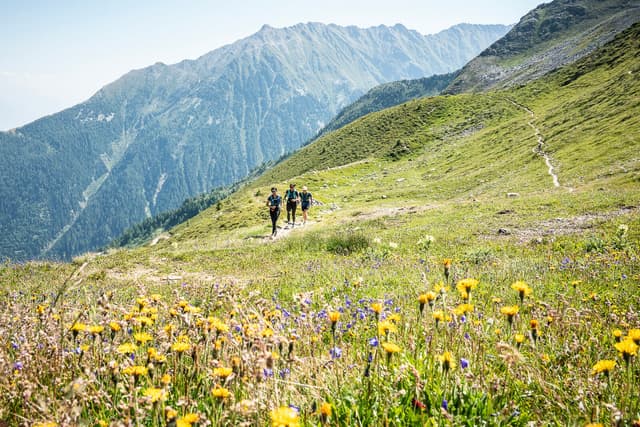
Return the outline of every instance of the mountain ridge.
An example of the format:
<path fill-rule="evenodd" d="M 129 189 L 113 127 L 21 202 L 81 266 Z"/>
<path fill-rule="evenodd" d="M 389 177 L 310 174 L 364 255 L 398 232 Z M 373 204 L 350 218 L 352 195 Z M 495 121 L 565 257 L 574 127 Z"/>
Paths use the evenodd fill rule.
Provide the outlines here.
<path fill-rule="evenodd" d="M 441 70 L 448 61 L 452 70 L 461 67 L 461 54 L 429 47 L 432 40 L 402 27 L 362 30 L 333 26 L 301 25 L 280 30 L 264 27 L 262 32 L 208 53 L 195 60 L 185 60 L 171 66 L 159 63 L 130 72 L 101 89 L 87 101 L 7 133 L 0 133 L 0 177 L 5 184 L 0 189 L 0 228 L 0 257 L 20 260 L 42 257 L 68 257 L 104 245 L 129 226 L 165 210 L 176 208 L 187 198 L 243 179 L 254 167 L 292 151 L 304 143 L 344 105 L 380 82 L 420 76 Z M 464 62 L 507 31 L 505 25 L 456 28 L 449 45 L 468 50 Z M 20 189 L 28 189 L 29 196 L 20 195 Z M 432 55 L 447 54 L 447 58 Z"/>
<path fill-rule="evenodd" d="M 557 0 L 549 3 L 543 3 L 525 15 L 504 37 L 492 44 L 464 67 L 458 76 L 444 92 L 449 94 L 502 88 L 525 83 L 587 55 L 613 39 L 616 35 L 640 20 L 640 2 L 636 0 Z"/>

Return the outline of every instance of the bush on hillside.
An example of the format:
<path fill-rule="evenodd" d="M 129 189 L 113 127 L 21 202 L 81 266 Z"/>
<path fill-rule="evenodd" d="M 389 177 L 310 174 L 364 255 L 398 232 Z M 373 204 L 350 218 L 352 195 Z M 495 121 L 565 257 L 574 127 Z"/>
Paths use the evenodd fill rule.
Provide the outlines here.
<path fill-rule="evenodd" d="M 364 250 L 370 246 L 370 238 L 359 232 L 347 232 L 345 233 L 335 234 L 327 238 L 326 247 L 327 251 L 335 253 L 335 254 L 348 256 L 352 253 L 358 252 Z"/>

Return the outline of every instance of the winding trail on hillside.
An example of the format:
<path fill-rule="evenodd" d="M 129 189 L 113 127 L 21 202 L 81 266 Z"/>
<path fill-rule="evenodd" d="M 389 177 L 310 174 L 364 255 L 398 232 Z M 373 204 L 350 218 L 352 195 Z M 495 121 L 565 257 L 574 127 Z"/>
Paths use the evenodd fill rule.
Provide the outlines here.
<path fill-rule="evenodd" d="M 535 124 L 535 115 L 533 111 L 524 105 L 520 104 L 513 100 L 509 99 L 509 103 L 510 102 L 517 107 L 522 109 L 529 113 L 530 119 L 527 123 L 533 130 L 535 135 L 537 139 L 537 146 L 532 149 L 533 152 L 537 154 L 543 158 L 548 169 L 548 173 L 551 177 L 555 187 L 560 187 L 559 179 L 556 173 L 553 165 L 551 161 L 551 157 L 544 149 L 544 145 L 545 145 L 543 137 L 539 129 Z"/>

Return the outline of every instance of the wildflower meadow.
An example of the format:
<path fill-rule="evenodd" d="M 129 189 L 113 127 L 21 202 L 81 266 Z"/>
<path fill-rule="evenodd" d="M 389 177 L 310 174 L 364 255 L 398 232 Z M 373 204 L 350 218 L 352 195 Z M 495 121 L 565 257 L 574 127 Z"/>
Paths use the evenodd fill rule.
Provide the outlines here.
<path fill-rule="evenodd" d="M 84 265 L 65 269 L 3 266 L 2 281 L 13 284 L 2 291 L 1 333 L 0 418 L 12 425 L 162 426 L 251 425 L 294 426 L 367 425 L 639 425 L 640 339 L 637 246 L 593 252 L 577 247 L 561 256 L 553 250 L 536 259 L 500 257 L 481 263 L 467 257 L 431 255 L 423 246 L 411 255 L 402 254 L 402 245 L 379 242 L 355 259 L 343 256 L 324 261 L 334 269 L 299 289 L 221 279 L 192 283 L 116 285 L 106 277 L 80 279 Z M 28 275 L 34 286 L 24 287 L 19 284 Z"/>

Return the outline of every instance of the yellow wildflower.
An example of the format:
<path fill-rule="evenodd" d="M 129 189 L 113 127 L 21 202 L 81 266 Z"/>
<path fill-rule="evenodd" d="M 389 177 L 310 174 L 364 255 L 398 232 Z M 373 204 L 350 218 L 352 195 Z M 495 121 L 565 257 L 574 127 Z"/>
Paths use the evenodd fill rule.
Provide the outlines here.
<path fill-rule="evenodd" d="M 329 320 L 330 320 L 332 324 L 334 324 L 339 320 L 340 316 L 340 312 L 336 311 L 333 311 L 329 313 Z"/>
<path fill-rule="evenodd" d="M 633 340 L 629 339 L 624 340 L 615 344 L 615 348 L 621 353 L 625 361 L 628 363 L 631 357 L 635 356 L 637 354 L 638 346 Z"/>
<path fill-rule="evenodd" d="M 429 303 L 435 300 L 436 296 L 435 292 L 431 291 L 430 291 L 423 294 L 419 295 L 418 299 L 420 304 L 424 304 Z"/>
<path fill-rule="evenodd" d="M 136 302 L 138 305 L 138 309 L 141 310 L 149 303 L 145 297 L 138 297 L 137 299 L 136 297 Z"/>
<path fill-rule="evenodd" d="M 78 322 L 74 322 L 70 328 L 71 331 L 74 337 L 76 337 L 77 336 L 79 332 L 81 332 L 85 331 L 87 327 L 86 326 L 85 324 Z"/>
<path fill-rule="evenodd" d="M 180 354 L 181 354 L 191 349 L 191 345 L 189 342 L 185 341 L 178 341 L 174 343 L 171 346 L 172 351 L 174 351 Z"/>
<path fill-rule="evenodd" d="M 165 374 L 161 377 L 160 382 L 165 386 L 171 383 L 171 377 L 169 374 Z"/>
<path fill-rule="evenodd" d="M 435 320 L 437 324 L 439 321 L 443 321 L 445 317 L 444 312 L 441 310 L 437 310 L 432 313 L 432 316 Z"/>
<path fill-rule="evenodd" d="M 507 316 L 514 316 L 518 313 L 519 309 L 520 308 L 516 305 L 512 306 L 505 306 L 500 309 L 501 313 Z"/>
<path fill-rule="evenodd" d="M 148 359 L 153 362 L 161 364 L 165 362 L 166 362 L 166 356 L 162 354 L 158 353 L 158 351 L 154 348 L 149 348 L 147 351 Z"/>
<path fill-rule="evenodd" d="M 385 320 L 378 323 L 378 335 L 386 336 L 388 333 L 393 332 L 398 332 L 398 330 L 395 324 L 387 320 Z"/>
<path fill-rule="evenodd" d="M 217 376 L 221 378 L 226 378 L 230 376 L 233 371 L 232 368 L 224 367 L 217 367 L 213 369 L 213 375 Z"/>
<path fill-rule="evenodd" d="M 126 355 L 135 353 L 138 348 L 136 344 L 130 343 L 124 343 L 126 344 L 122 344 L 117 348 L 117 352 L 121 354 L 126 354 Z"/>
<path fill-rule="evenodd" d="M 377 302 L 376 303 L 372 303 L 371 308 L 372 311 L 378 315 L 383 311 L 383 306 L 381 303 Z"/>
<path fill-rule="evenodd" d="M 200 418 L 198 414 L 190 413 L 182 417 L 177 419 L 176 422 L 176 427 L 191 427 L 193 424 L 198 422 Z"/>
<path fill-rule="evenodd" d="M 474 306 L 470 304 L 464 303 L 466 304 L 461 304 L 453 311 L 456 316 L 461 316 L 474 310 Z"/>
<path fill-rule="evenodd" d="M 401 351 L 401 348 L 397 345 L 393 343 L 389 342 L 385 342 L 381 345 L 385 352 L 389 354 L 397 353 Z"/>
<path fill-rule="evenodd" d="M 153 403 L 166 400 L 167 396 L 166 390 L 159 388 L 150 387 L 146 389 L 145 389 L 143 393 L 144 396 L 146 397 Z"/>
<path fill-rule="evenodd" d="M 165 417 L 168 422 L 175 419 L 177 416 L 177 411 L 169 407 L 165 408 Z"/>
<path fill-rule="evenodd" d="M 104 330 L 104 326 L 98 325 L 92 325 L 87 328 L 87 331 L 93 335 L 94 336 L 101 334 Z"/>
<path fill-rule="evenodd" d="M 400 314 L 396 313 L 392 313 L 394 314 L 390 314 L 387 318 L 387 320 L 395 323 L 400 322 L 401 318 Z"/>
<path fill-rule="evenodd" d="M 449 288 L 449 287 L 445 285 L 443 284 L 445 283 L 441 282 L 434 286 L 434 292 L 441 294 L 444 294 L 448 292 Z"/>
<path fill-rule="evenodd" d="M 298 412 L 293 409 L 289 407 L 281 407 L 272 410 L 270 414 L 272 422 L 272 427 L 299 427 L 300 425 L 299 417 Z"/>
<path fill-rule="evenodd" d="M 601 373 L 605 373 L 607 376 L 611 370 L 613 370 L 616 364 L 617 363 L 613 360 L 600 360 L 593 366 L 592 370 L 592 374 L 595 375 Z"/>
<path fill-rule="evenodd" d="M 198 414 L 192 413 L 188 413 L 183 416 L 182 419 L 190 423 L 195 423 L 199 421 L 200 417 Z"/>
<path fill-rule="evenodd" d="M 515 315 L 518 313 L 519 309 L 520 308 L 516 305 L 512 305 L 514 306 L 506 306 L 502 307 L 500 311 L 503 314 L 507 317 L 508 322 L 511 324 Z"/>
<path fill-rule="evenodd" d="M 123 369 L 122 373 L 126 375 L 131 375 L 135 377 L 144 376 L 142 375 L 147 375 L 148 371 L 148 367 L 137 365 L 133 365 L 135 366 L 130 366 Z"/>
<path fill-rule="evenodd" d="M 149 341 L 153 340 L 153 338 L 149 333 L 143 332 L 137 332 L 139 333 L 134 333 L 134 337 L 135 341 L 141 344 L 144 344 Z"/>
<path fill-rule="evenodd" d="M 211 390 L 213 397 L 221 399 L 225 399 L 231 395 L 230 391 L 223 387 L 217 386 Z"/>
<path fill-rule="evenodd" d="M 626 339 L 634 340 L 635 344 L 640 345 L 640 329 L 635 328 L 629 330 Z"/>
<path fill-rule="evenodd" d="M 437 360 L 441 362 L 444 371 L 447 371 L 453 367 L 452 360 L 453 362 L 453 357 L 451 353 L 452 352 L 446 351 L 441 355 L 437 356 Z"/>
<path fill-rule="evenodd" d="M 523 281 L 517 281 L 511 285 L 511 288 L 517 291 L 518 292 L 521 303 L 523 302 L 525 296 L 529 296 L 532 292 L 531 288 Z"/>
<path fill-rule="evenodd" d="M 144 316 L 137 316 L 134 320 L 142 326 L 149 326 L 153 325 L 154 321 L 150 317 Z"/>
<path fill-rule="evenodd" d="M 419 306 L 420 313 L 422 313 L 424 309 L 424 305 L 428 303 L 430 307 L 433 307 L 434 301 L 436 299 L 436 295 L 434 291 L 429 291 L 418 296 Z"/>
<path fill-rule="evenodd" d="M 215 328 L 217 332 L 221 333 L 225 333 L 229 331 L 229 326 L 218 318 L 210 317 L 208 319 L 209 324 L 214 328 Z"/>
<path fill-rule="evenodd" d="M 461 294 L 465 294 L 464 293 L 468 294 L 472 291 L 471 290 L 476 288 L 479 283 L 479 281 L 475 279 L 471 278 L 461 279 L 457 284 L 456 287 Z"/>
<path fill-rule="evenodd" d="M 530 327 L 533 331 L 534 330 L 538 329 L 539 325 L 539 324 L 538 320 L 534 319 L 530 320 Z"/>
<path fill-rule="evenodd" d="M 332 412 L 332 410 L 331 405 L 327 402 L 323 402 L 320 407 L 319 411 L 322 416 L 326 417 L 330 417 Z"/>
<path fill-rule="evenodd" d="M 613 330 L 613 336 L 615 337 L 616 341 L 616 342 L 620 342 L 622 337 L 623 333 L 620 329 L 617 329 Z"/>

